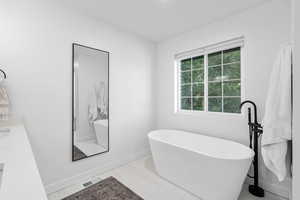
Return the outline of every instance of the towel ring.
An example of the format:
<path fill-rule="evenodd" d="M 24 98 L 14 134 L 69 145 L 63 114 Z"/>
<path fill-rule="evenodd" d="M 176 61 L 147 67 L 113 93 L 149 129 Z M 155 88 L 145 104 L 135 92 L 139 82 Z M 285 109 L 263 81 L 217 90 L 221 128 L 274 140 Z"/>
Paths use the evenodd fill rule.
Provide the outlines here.
<path fill-rule="evenodd" d="M 0 70 L 0 71 L 3 75 L 4 79 L 8 78 L 7 77 L 6 73 L 1 69 Z"/>

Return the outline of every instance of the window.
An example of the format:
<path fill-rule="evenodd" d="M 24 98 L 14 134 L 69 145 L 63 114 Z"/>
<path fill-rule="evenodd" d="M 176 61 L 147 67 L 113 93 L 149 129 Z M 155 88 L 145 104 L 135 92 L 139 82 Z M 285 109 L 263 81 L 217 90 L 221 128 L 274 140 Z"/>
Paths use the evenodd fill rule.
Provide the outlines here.
<path fill-rule="evenodd" d="M 231 48 L 222 48 L 225 50 L 209 51 L 202 50 L 201 53 L 189 53 L 194 56 L 185 55 L 177 60 L 178 82 L 177 87 L 178 98 L 177 100 L 178 104 L 177 106 L 179 111 L 203 111 L 212 112 L 235 113 L 240 113 L 239 106 L 241 102 L 241 46 Z"/>
<path fill-rule="evenodd" d="M 204 56 L 200 56 L 191 58 L 181 60 L 181 109 L 184 110 L 199 110 L 203 111 L 204 109 Z"/>

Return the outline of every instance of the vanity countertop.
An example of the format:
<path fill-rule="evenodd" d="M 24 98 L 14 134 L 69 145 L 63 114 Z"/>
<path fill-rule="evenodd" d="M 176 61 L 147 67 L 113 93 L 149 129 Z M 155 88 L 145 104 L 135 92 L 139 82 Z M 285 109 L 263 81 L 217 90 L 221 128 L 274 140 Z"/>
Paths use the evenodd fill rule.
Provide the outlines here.
<path fill-rule="evenodd" d="M 18 200 L 22 199 L 35 200 L 47 200 L 47 196 L 42 183 L 41 179 L 35 160 L 27 135 L 25 128 L 22 124 L 15 124 L 7 126 L 10 130 L 10 132 L 3 136 L 4 133 L 0 133 L 0 154 L 0 163 L 4 164 L 4 166 L 0 188 L 0 200 Z"/>

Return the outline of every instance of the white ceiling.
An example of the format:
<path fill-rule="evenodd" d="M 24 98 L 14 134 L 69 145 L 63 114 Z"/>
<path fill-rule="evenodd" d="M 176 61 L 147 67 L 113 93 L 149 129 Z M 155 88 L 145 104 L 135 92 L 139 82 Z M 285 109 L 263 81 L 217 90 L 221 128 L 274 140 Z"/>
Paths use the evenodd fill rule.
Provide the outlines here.
<path fill-rule="evenodd" d="M 159 41 L 192 29 L 199 28 L 204 25 L 211 22 L 258 5 L 268 0 L 59 0 L 69 7 L 76 9 L 100 20 L 120 27 L 154 41 Z"/>

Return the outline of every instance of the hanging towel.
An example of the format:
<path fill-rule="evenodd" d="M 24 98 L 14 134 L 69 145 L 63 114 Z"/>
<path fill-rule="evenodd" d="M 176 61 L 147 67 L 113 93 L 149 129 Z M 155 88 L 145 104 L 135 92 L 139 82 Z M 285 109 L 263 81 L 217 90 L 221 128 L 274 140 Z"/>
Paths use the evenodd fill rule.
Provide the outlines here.
<path fill-rule="evenodd" d="M 9 112 L 9 100 L 7 92 L 5 88 L 3 87 L 5 86 L 0 86 L 0 120 L 8 120 Z"/>
<path fill-rule="evenodd" d="M 89 94 L 89 98 L 88 111 L 88 119 L 91 125 L 96 119 L 97 119 L 98 115 L 97 96 L 96 89 L 95 87 L 94 87 Z"/>
<path fill-rule="evenodd" d="M 291 82 L 292 48 L 289 44 L 281 49 L 276 60 L 275 61 L 271 75 L 269 84 L 269 88 L 266 101 L 265 110 L 265 115 L 263 121 L 263 125 L 264 133 L 262 136 L 261 144 L 262 148 L 261 151 L 264 162 L 267 168 L 273 172 L 277 177 L 279 181 L 283 181 L 287 173 L 286 159 L 287 149 L 287 141 L 291 139 Z"/>
<path fill-rule="evenodd" d="M 98 108 L 100 112 L 100 116 L 102 120 L 103 119 L 106 117 L 107 113 L 106 95 L 105 84 L 102 80 L 101 83 L 100 81 L 98 85 L 97 83 L 97 102 Z"/>

